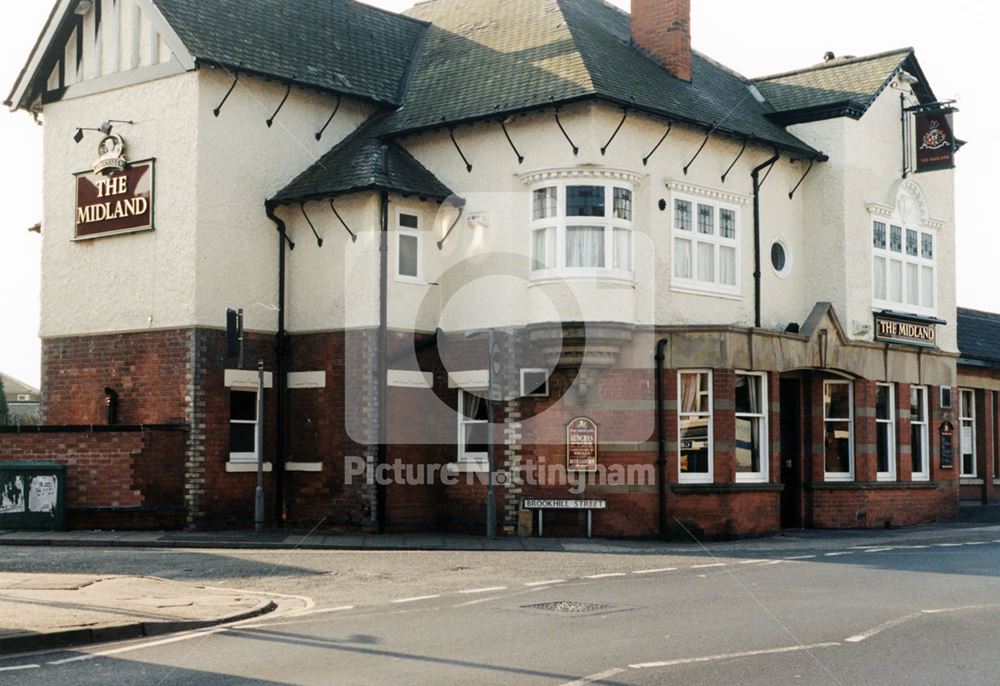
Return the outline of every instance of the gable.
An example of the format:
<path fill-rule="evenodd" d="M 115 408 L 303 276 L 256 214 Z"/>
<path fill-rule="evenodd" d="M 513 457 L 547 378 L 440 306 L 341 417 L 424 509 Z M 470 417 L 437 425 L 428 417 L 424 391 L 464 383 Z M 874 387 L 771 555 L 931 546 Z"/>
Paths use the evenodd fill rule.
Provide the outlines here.
<path fill-rule="evenodd" d="M 151 0 L 58 0 L 39 39 L 6 104 L 11 107 L 37 110 L 40 104 L 117 88 L 194 69 L 193 59 Z"/>

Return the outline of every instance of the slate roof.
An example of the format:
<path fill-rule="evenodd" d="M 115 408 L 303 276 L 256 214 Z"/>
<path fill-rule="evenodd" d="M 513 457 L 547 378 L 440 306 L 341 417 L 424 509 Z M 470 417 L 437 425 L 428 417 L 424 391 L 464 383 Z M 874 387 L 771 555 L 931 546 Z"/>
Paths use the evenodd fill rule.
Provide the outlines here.
<path fill-rule="evenodd" d="M 37 402 L 40 398 L 40 392 L 39 390 L 4 373 L 0 372 L 0 379 L 3 383 L 4 394 L 8 402 L 25 402 L 16 400 L 18 395 L 29 395 L 33 398 L 31 402 Z"/>
<path fill-rule="evenodd" d="M 862 116 L 900 71 L 906 70 L 918 77 L 924 76 L 915 59 L 912 47 L 860 57 L 836 58 L 808 68 L 759 78 L 754 83 L 776 112 L 770 118 L 786 123 L 825 118 L 829 116 Z M 928 102 L 933 101 L 933 96 L 924 78 L 920 78 L 921 83 L 915 86 L 918 95 Z"/>
<path fill-rule="evenodd" d="M 958 312 L 957 322 L 958 328 L 958 345 L 960 353 L 960 363 L 966 363 L 978 366 L 1000 367 L 1000 314 L 960 308 Z"/>
<path fill-rule="evenodd" d="M 308 200 L 313 200 L 366 190 L 386 190 L 406 196 L 414 196 L 441 201 L 448 199 L 453 193 L 402 147 L 391 141 L 386 141 L 387 165 L 383 165 L 382 153 L 383 141 L 373 134 L 382 122 L 376 119 L 342 141 L 272 198 L 271 202 L 278 204 Z"/>
<path fill-rule="evenodd" d="M 411 58 L 426 27 L 419 21 L 349 0 L 154 0 L 185 46 L 198 61 L 256 73 L 386 104 L 397 104 Z"/>

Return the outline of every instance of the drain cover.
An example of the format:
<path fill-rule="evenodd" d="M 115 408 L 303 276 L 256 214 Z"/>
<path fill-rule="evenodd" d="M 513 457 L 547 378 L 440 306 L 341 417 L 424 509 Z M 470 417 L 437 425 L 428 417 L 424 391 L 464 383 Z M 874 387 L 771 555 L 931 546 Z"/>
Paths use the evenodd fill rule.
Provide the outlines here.
<path fill-rule="evenodd" d="M 522 609 L 563 614 L 572 614 L 577 615 L 607 612 L 616 609 L 616 606 L 611 605 L 574 601 L 555 601 L 543 603 L 521 606 Z"/>

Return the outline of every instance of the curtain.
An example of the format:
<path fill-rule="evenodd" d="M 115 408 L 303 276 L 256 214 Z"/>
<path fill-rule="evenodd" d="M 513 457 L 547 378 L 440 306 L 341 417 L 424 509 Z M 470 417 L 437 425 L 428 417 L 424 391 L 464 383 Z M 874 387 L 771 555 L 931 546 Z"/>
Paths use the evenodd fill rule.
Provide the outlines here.
<path fill-rule="evenodd" d="M 919 270 L 917 264 L 906 264 L 907 284 L 907 304 L 914 305 L 919 305 Z"/>
<path fill-rule="evenodd" d="M 600 268 L 605 266 L 604 227 L 568 227 L 566 234 L 566 267 Z"/>
<path fill-rule="evenodd" d="M 874 257 L 874 264 L 873 282 L 874 288 L 874 296 L 876 300 L 886 300 L 886 260 L 882 257 Z"/>
<path fill-rule="evenodd" d="M 692 264 L 691 241 L 682 239 L 675 239 L 674 246 L 674 274 L 676 278 L 688 279 L 692 279 Z"/>
<path fill-rule="evenodd" d="M 734 248 L 724 246 L 720 246 L 719 282 L 723 285 L 736 286 L 736 252 Z"/>
<path fill-rule="evenodd" d="M 692 413 L 701 411 L 699 400 L 700 383 L 702 375 L 701 373 L 689 373 L 681 375 L 682 386 L 681 393 L 681 412 L 686 413 Z"/>
<path fill-rule="evenodd" d="M 614 261 L 613 268 L 620 270 L 630 270 L 632 267 L 631 250 L 631 230 L 616 228 L 614 231 Z"/>
<path fill-rule="evenodd" d="M 890 302 L 903 303 L 902 286 L 902 263 L 896 260 L 891 260 L 890 263 L 889 281 L 890 285 L 890 297 Z"/>
<path fill-rule="evenodd" d="M 930 267 L 922 267 L 922 278 L 921 301 L 921 305 L 928 308 L 934 307 L 934 270 Z"/>
<path fill-rule="evenodd" d="M 553 260 L 554 256 L 551 247 L 551 242 L 550 238 L 553 233 L 553 229 L 542 229 L 534 231 L 533 236 L 533 269 L 536 270 L 546 269 L 554 267 Z"/>
<path fill-rule="evenodd" d="M 698 243 L 697 249 L 698 259 L 697 272 L 699 281 L 711 283 L 715 283 L 715 245 L 706 243 Z"/>

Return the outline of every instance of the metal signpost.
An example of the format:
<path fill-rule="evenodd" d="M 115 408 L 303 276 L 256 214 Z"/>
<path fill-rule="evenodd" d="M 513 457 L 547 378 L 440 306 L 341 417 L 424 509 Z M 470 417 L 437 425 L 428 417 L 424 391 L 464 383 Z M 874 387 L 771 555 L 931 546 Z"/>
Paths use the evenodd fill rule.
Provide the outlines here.
<path fill-rule="evenodd" d="M 257 408 L 256 441 L 257 473 L 257 484 L 255 496 L 255 531 L 259 534 L 263 532 L 264 518 L 264 480 L 263 441 L 264 393 L 264 362 L 261 358 L 258 363 Z"/>
<path fill-rule="evenodd" d="M 488 539 L 493 541 L 496 537 L 495 463 L 494 434 L 494 404 L 499 398 L 500 394 L 498 386 L 499 380 L 499 366 L 500 360 L 495 347 L 495 332 L 492 327 L 489 331 L 489 380 L 487 396 L 487 409 L 488 413 L 487 422 L 488 432 L 487 436 L 488 480 L 486 523 L 486 534 Z"/>

